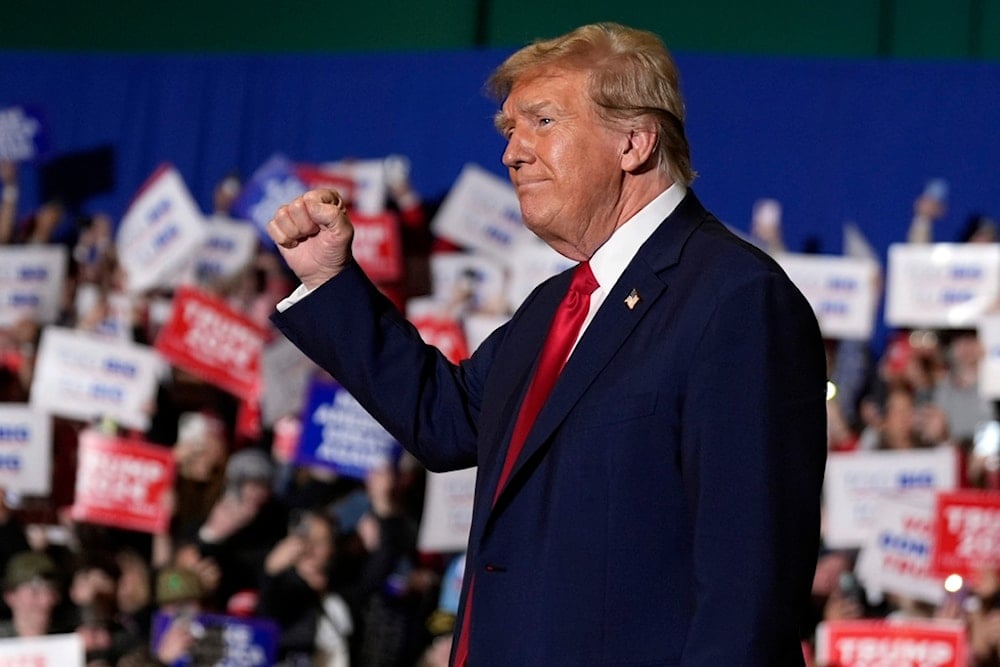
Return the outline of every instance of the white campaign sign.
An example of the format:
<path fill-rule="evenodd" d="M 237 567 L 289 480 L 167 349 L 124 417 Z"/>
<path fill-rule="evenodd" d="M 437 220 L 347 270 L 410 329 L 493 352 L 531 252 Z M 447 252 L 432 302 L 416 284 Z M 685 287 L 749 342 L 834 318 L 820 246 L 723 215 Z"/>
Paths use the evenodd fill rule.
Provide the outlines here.
<path fill-rule="evenodd" d="M 862 546 L 870 539 L 885 498 L 902 497 L 911 492 L 950 490 L 956 487 L 958 476 L 958 455 L 952 447 L 945 446 L 934 449 L 831 453 L 828 459 L 823 491 L 825 508 L 824 543 L 831 548 L 853 548 Z"/>
<path fill-rule="evenodd" d="M 1000 314 L 992 313 L 980 318 L 978 330 L 978 335 L 984 351 L 984 355 L 979 367 L 979 391 L 982 396 L 995 400 L 1000 399 Z"/>
<path fill-rule="evenodd" d="M 154 403 L 158 377 L 164 367 L 162 359 L 150 347 L 107 339 L 80 331 L 49 326 L 43 329 L 29 403 L 36 408 L 69 418 L 88 421 L 107 416 L 127 427 L 145 431 L 149 424 L 149 412 Z"/>
<path fill-rule="evenodd" d="M 510 276 L 507 289 L 507 298 L 512 310 L 516 310 L 535 287 L 548 278 L 573 266 L 577 263 L 561 255 L 546 244 L 532 236 L 531 242 L 523 244 L 513 256 L 509 258 Z"/>
<path fill-rule="evenodd" d="M 868 340 L 872 335 L 879 294 L 878 267 L 873 261 L 849 257 L 810 255 L 785 253 L 775 258 L 809 302 L 815 312 L 824 338 Z"/>
<path fill-rule="evenodd" d="M 279 418 L 286 415 L 300 415 L 303 408 L 311 376 L 317 372 L 318 368 L 310 359 L 285 337 L 281 336 L 264 347 L 261 356 L 262 385 L 268 390 L 261 392 L 261 419 L 264 424 L 271 425 Z"/>
<path fill-rule="evenodd" d="M 0 489 L 36 496 L 48 496 L 51 491 L 51 472 L 52 448 L 51 419 L 49 415 L 26 404 L 0 403 Z"/>
<path fill-rule="evenodd" d="M 997 304 L 1000 299 L 1000 244 L 941 244 L 925 245 L 893 244 L 889 249 L 888 279 L 886 297 L 886 321 L 890 326 L 905 327 L 960 328 L 975 327 L 979 318 Z"/>
<path fill-rule="evenodd" d="M 446 473 L 429 473 L 427 477 L 426 495 L 417 546 L 420 551 L 438 553 L 465 552 L 467 545 L 471 525 L 477 468 L 470 468 Z"/>
<path fill-rule="evenodd" d="M 463 247 L 484 252 L 505 263 L 510 262 L 516 255 L 515 250 L 535 237 L 522 223 L 519 204 L 514 190 L 510 183 L 474 164 L 466 164 L 431 223 L 432 231 L 438 236 L 446 238 Z"/>
<path fill-rule="evenodd" d="M 505 273 L 503 264 L 489 256 L 477 253 L 449 252 L 433 254 L 430 259 L 431 285 L 434 298 L 443 308 L 443 313 L 457 317 L 471 313 L 490 314 L 505 314 L 509 312 L 505 292 Z"/>
<path fill-rule="evenodd" d="M 206 219 L 207 235 L 197 254 L 193 267 L 196 280 L 203 284 L 216 280 L 225 280 L 233 277 L 250 265 L 257 247 L 258 233 L 256 227 L 249 223 L 218 215 L 214 215 Z"/>
<path fill-rule="evenodd" d="M 0 639 L 0 667 L 84 667 L 85 651 L 81 635 L 73 633 L 32 638 L 22 638 Z"/>
<path fill-rule="evenodd" d="M 935 493 L 914 491 L 905 494 L 905 499 L 887 497 L 880 500 L 878 511 L 872 526 L 872 536 L 862 548 L 855 570 L 867 589 L 869 600 L 881 599 L 883 593 L 891 593 L 938 604 L 943 601 L 945 594 L 942 578 L 932 572 L 932 554 L 934 545 Z"/>
<path fill-rule="evenodd" d="M 68 253 L 66 247 L 61 245 L 20 245 L 16 246 L 0 246 L 0 327 L 8 327 L 26 318 L 44 324 L 53 323 L 57 318 L 64 288 Z"/>
<path fill-rule="evenodd" d="M 177 170 L 169 165 L 162 165 L 143 186 L 121 220 L 116 242 L 119 261 L 126 273 L 128 290 L 138 292 L 161 286 L 174 287 L 189 269 L 189 265 L 198 254 L 207 236 L 207 229 L 204 218 Z"/>

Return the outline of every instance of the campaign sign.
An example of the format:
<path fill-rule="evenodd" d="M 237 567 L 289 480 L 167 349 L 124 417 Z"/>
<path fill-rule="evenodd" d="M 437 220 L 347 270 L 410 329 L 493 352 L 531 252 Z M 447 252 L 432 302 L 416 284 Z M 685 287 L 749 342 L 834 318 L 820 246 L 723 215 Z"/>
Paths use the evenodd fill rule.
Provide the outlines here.
<path fill-rule="evenodd" d="M 89 421 L 106 416 L 127 427 L 145 431 L 149 424 L 149 411 L 155 400 L 158 378 L 164 367 L 161 359 L 151 348 L 82 331 L 48 326 L 42 332 L 30 396 L 30 405 L 45 411 L 73 419 Z"/>
<path fill-rule="evenodd" d="M 380 159 L 363 160 L 349 159 L 322 165 L 322 169 L 328 173 L 336 175 L 351 181 L 353 186 L 350 199 L 352 212 L 362 215 L 376 216 L 384 212 L 387 195 L 387 187 L 385 176 L 384 161 Z"/>
<path fill-rule="evenodd" d="M 76 633 L 68 634 L 49 635 L 40 637 L 0 639 L 0 667 L 85 667 L 85 651 L 82 636 Z"/>
<path fill-rule="evenodd" d="M 62 297 L 68 256 L 67 247 L 60 245 L 20 245 L 15 246 L 0 246 L 0 327 L 8 327 L 26 319 L 45 324 L 54 322 L 57 318 Z"/>
<path fill-rule="evenodd" d="M 868 340 L 872 335 L 879 291 L 877 263 L 869 260 L 847 257 L 783 253 L 775 258 L 809 302 L 815 313 L 824 337 L 834 339 Z"/>
<path fill-rule="evenodd" d="M 245 618 L 214 614 L 202 613 L 182 622 L 189 622 L 195 638 L 187 654 L 171 664 L 170 667 L 196 667 L 202 665 L 211 665 L 215 667 L 269 667 L 276 664 L 279 635 L 279 628 L 273 620 L 259 617 Z M 173 615 L 158 611 L 154 616 L 151 631 L 151 645 L 154 655 L 164 635 L 175 620 Z"/>
<path fill-rule="evenodd" d="M 174 457 L 169 448 L 136 440 L 127 439 L 105 434 L 93 429 L 86 429 L 80 433 L 75 497 L 70 516 L 75 520 L 149 533 L 161 533 L 167 529 L 171 516 L 163 499 L 174 483 Z"/>
<path fill-rule="evenodd" d="M 279 208 L 306 192 L 306 187 L 298 177 L 294 166 L 284 155 L 276 154 L 256 169 L 244 185 L 232 206 L 231 211 L 235 217 L 252 221 L 255 225 L 260 238 L 270 247 L 274 245 L 267 232 L 266 227 Z"/>
<path fill-rule="evenodd" d="M 888 277 L 886 299 L 886 321 L 890 326 L 907 327 L 956 328 L 976 327 L 977 319 L 1000 300 L 1000 244 L 938 244 L 926 245 L 894 244 L 889 247 Z"/>
<path fill-rule="evenodd" d="M 408 315 L 409 321 L 416 327 L 424 342 L 435 347 L 452 363 L 456 364 L 469 357 L 469 350 L 466 341 L 464 331 L 459 321 L 433 309 L 426 309 L 420 315 Z"/>
<path fill-rule="evenodd" d="M 933 556 L 933 567 L 939 573 L 945 575 L 956 573 L 966 577 L 983 571 L 1000 567 L 1000 491 L 963 490 L 938 494 L 935 521 L 935 548 Z"/>
<path fill-rule="evenodd" d="M 496 316 L 472 314 L 463 319 L 463 328 L 468 346 L 471 351 L 475 350 L 495 331 L 510 319 L 505 316 Z"/>
<path fill-rule="evenodd" d="M 172 364 L 243 399 L 256 400 L 260 386 L 259 368 L 265 333 L 258 325 L 223 302 L 191 287 L 182 287 L 177 290 L 173 309 L 168 320 L 161 329 L 155 341 L 155 348 Z"/>
<path fill-rule="evenodd" d="M 576 265 L 576 262 L 561 255 L 543 242 L 533 237 L 531 242 L 519 247 L 515 255 L 511 257 L 509 262 L 510 276 L 506 291 L 507 302 L 512 310 L 516 310 L 528 295 L 543 281 Z"/>
<path fill-rule="evenodd" d="M 419 533 L 417 547 L 421 552 L 440 553 L 462 552 L 466 549 L 471 526 L 477 468 L 470 468 L 446 473 L 428 473 L 426 483 L 426 493 Z"/>
<path fill-rule="evenodd" d="M 130 291 L 139 292 L 158 287 L 170 287 L 176 284 L 205 241 L 207 232 L 204 217 L 187 188 L 179 172 L 171 164 L 162 164 L 139 190 L 122 219 L 117 234 L 116 243 L 118 260 L 126 274 L 127 287 Z"/>
<path fill-rule="evenodd" d="M 49 142 L 47 126 L 42 113 L 38 109 L 25 106 L 15 106 L 0 109 L 0 160 L 16 161 L 27 161 L 41 157 L 49 150 Z"/>
<path fill-rule="evenodd" d="M 51 453 L 52 449 L 51 420 L 49 415 L 28 405 L 16 403 L 0 403 L 0 489 L 17 492 L 24 495 L 47 496 L 51 490 Z"/>
<path fill-rule="evenodd" d="M 309 378 L 317 371 L 316 364 L 284 336 L 275 339 L 263 348 L 261 359 L 262 385 L 268 389 L 260 394 L 261 421 L 269 426 L 284 415 L 300 415 L 303 407 Z"/>
<path fill-rule="evenodd" d="M 354 258 L 370 279 L 376 283 L 395 282 L 403 277 L 403 262 L 402 243 L 398 223 L 391 214 L 367 215 L 352 213 L 350 218 L 355 230 L 352 251 Z"/>
<path fill-rule="evenodd" d="M 979 391 L 982 396 L 995 400 L 1000 400 L 1000 315 L 991 313 L 980 318 L 978 328 L 978 336 L 984 350 L 984 354 L 979 366 Z"/>
<path fill-rule="evenodd" d="M 342 475 L 363 480 L 369 471 L 393 464 L 401 454 L 401 445 L 342 387 L 335 383 L 316 381 L 311 388 L 302 420 L 302 429 L 295 463 L 302 465 L 317 465 L 330 468 Z"/>
<path fill-rule="evenodd" d="M 945 591 L 942 578 L 932 571 L 931 562 L 934 543 L 934 492 L 909 492 L 904 501 L 897 498 L 883 498 L 873 524 L 871 539 L 862 547 L 855 570 L 868 592 L 869 599 L 880 599 L 886 592 L 926 601 L 936 605 L 944 601 Z"/>
<path fill-rule="evenodd" d="M 474 164 L 467 164 L 445 198 L 431 224 L 431 228 L 435 235 L 449 240 L 461 246 L 484 252 L 505 263 L 517 256 L 511 251 L 532 240 L 533 236 L 522 223 L 519 204 L 514 190 L 510 183 Z"/>
<path fill-rule="evenodd" d="M 509 314 L 509 307 L 505 291 L 506 282 L 504 264 L 487 255 L 461 252 L 434 253 L 430 258 L 431 286 L 434 299 L 443 306 L 445 311 L 455 316 L 464 316 L 471 313 L 492 314 Z"/>
<path fill-rule="evenodd" d="M 942 620 L 917 620 L 895 621 L 873 620 L 822 621 L 817 628 L 816 641 L 816 663 L 828 667 L 966 667 L 966 633 L 962 623 Z"/>
<path fill-rule="evenodd" d="M 951 447 L 945 446 L 932 449 L 831 453 L 828 459 L 823 491 L 826 514 L 824 543 L 831 548 L 853 548 L 863 546 L 870 538 L 884 499 L 918 491 L 922 492 L 955 489 L 958 477 L 958 453 Z"/>
<path fill-rule="evenodd" d="M 348 174 L 338 172 L 334 170 L 329 170 L 319 166 L 301 163 L 296 163 L 294 167 L 297 176 L 307 189 L 327 189 L 336 191 L 350 205 L 354 200 L 355 182 Z"/>
<path fill-rule="evenodd" d="M 207 236 L 196 257 L 194 264 L 194 279 L 202 284 L 231 279 L 249 266 L 252 262 L 258 241 L 257 233 L 253 226 L 224 216 L 215 215 L 207 218 Z"/>

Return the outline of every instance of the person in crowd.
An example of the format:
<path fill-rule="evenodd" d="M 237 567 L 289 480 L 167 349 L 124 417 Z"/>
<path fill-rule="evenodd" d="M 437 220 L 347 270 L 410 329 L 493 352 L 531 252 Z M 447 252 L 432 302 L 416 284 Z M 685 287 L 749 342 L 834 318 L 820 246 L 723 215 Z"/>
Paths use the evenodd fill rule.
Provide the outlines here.
<path fill-rule="evenodd" d="M 947 363 L 947 370 L 935 385 L 932 400 L 946 415 L 951 436 L 957 441 L 971 442 L 979 425 L 995 418 L 993 403 L 979 392 L 979 366 L 984 356 L 984 350 L 976 329 L 955 329 L 946 333 L 945 347 Z"/>
<path fill-rule="evenodd" d="M 45 554 L 33 551 L 23 551 L 11 557 L 6 566 L 3 582 L 4 600 L 11 611 L 11 620 L 0 621 L 0 638 L 20 637 L 25 638 L 43 636 L 60 630 L 54 624 L 53 612 L 60 600 L 61 575 L 54 561 Z"/>
<path fill-rule="evenodd" d="M 455 665 L 580 664 L 608 661 L 696 665 L 802 665 L 801 635 L 818 549 L 820 495 L 826 451 L 824 350 L 816 320 L 807 302 L 770 257 L 730 233 L 695 198 L 677 69 L 656 35 L 615 24 L 594 24 L 517 51 L 494 72 L 490 87 L 503 102 L 495 123 L 508 143 L 503 154 L 527 227 L 578 266 L 539 285 L 508 323 L 497 330 L 459 367 L 425 344 L 351 260 L 352 227 L 341 198 L 333 191 L 311 191 L 280 208 L 267 228 L 302 285 L 273 318 L 282 331 L 344 386 L 432 471 L 479 466 L 464 590 L 453 655 Z"/>
<path fill-rule="evenodd" d="M 259 590 L 264 560 L 271 547 L 286 534 L 288 514 L 284 504 L 271 493 L 275 467 L 269 456 L 258 449 L 245 449 L 231 455 L 226 466 L 225 489 L 197 531 L 197 539 L 201 556 L 214 559 L 221 571 L 218 598 L 224 605 L 232 595 L 243 590 Z"/>
<path fill-rule="evenodd" d="M 291 665 L 305 663 L 327 667 L 344 667 L 350 663 L 350 636 L 354 629 L 350 610 L 341 596 L 331 591 L 332 570 L 335 566 L 336 529 L 328 514 L 314 510 L 303 510 L 294 515 L 288 535 L 274 546 L 266 558 L 258 614 L 277 620 L 281 629 L 279 658 Z"/>

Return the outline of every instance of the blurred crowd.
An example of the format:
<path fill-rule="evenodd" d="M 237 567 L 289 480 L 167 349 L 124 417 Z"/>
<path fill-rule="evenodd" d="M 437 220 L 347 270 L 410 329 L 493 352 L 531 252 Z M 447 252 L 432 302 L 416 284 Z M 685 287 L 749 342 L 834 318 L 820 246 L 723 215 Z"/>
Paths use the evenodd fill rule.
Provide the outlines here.
<path fill-rule="evenodd" d="M 84 640 L 88 665 L 216 664 L 221 640 L 195 621 L 203 613 L 274 620 L 280 629 L 279 658 L 281 665 L 447 665 L 463 554 L 423 553 L 416 548 L 427 476 L 420 464 L 405 454 L 397 464 L 372 471 L 364 481 L 337 475 L 327 469 L 297 466 L 272 454 L 277 425 L 247 426 L 241 400 L 174 367 L 160 385 L 146 441 L 171 447 L 176 464 L 169 531 L 152 535 L 73 521 L 67 509 L 73 502 L 79 433 L 87 428 L 117 428 L 53 417 L 53 492 L 46 499 L 0 494 L 0 570 L 4 594 L 0 610 L 0 637 L 29 637 L 76 631 Z M 998 419 L 998 406 L 978 392 L 978 371 L 984 352 L 975 330 L 894 331 L 882 352 L 860 341 L 827 341 L 830 374 L 829 447 L 831 452 L 951 447 L 961 454 L 962 486 L 1000 489 L 997 455 L 974 447 L 980 426 Z M 128 309 L 132 340 L 150 345 L 171 301 L 170 290 L 128 295 L 115 255 L 114 218 L 103 214 L 81 215 L 58 201 L 24 202 L 19 198 L 17 165 L 0 162 L 0 244 L 64 244 L 71 258 L 58 325 L 100 333 L 122 321 L 111 312 Z M 852 574 L 858 552 L 822 548 L 813 589 L 814 625 L 803 629 L 803 642 L 811 644 L 816 623 L 826 620 L 866 618 L 953 618 L 966 623 L 973 667 L 1000 665 L 1000 571 L 985 569 L 939 606 L 891 595 L 870 601 Z M 388 210 L 397 216 L 407 267 L 403 281 L 382 287 L 398 304 L 427 293 L 429 255 L 461 250 L 430 234 L 431 204 L 422 200 L 397 161 L 387 162 Z M 261 244 L 251 264 L 236 277 L 202 279 L 198 287 L 224 300 L 275 335 L 267 316 L 296 285 L 277 254 Z M 0 329 L 0 403 L 27 403 L 42 323 L 28 320 Z M 944 202 L 925 193 L 916 200 L 907 242 L 932 242 L 934 221 L 944 215 Z M 774 218 L 753 226 L 748 235 L 773 253 L 786 250 Z M 214 213 L 228 215 L 241 184 L 229 174 L 215 187 Z M 997 242 L 996 223 L 977 215 L 963 234 L 962 242 Z M 170 620 L 152 642 L 154 620 L 162 616 Z"/>

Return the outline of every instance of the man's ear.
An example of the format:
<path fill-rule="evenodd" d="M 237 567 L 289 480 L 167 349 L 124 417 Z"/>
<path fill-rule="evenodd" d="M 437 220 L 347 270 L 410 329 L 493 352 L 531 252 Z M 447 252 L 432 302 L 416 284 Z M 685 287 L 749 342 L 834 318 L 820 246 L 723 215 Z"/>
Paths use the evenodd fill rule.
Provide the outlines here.
<path fill-rule="evenodd" d="M 658 142 L 658 134 L 653 124 L 643 124 L 630 129 L 626 135 L 626 142 L 622 157 L 622 169 L 631 173 L 643 171 L 653 165 L 653 158 Z"/>

